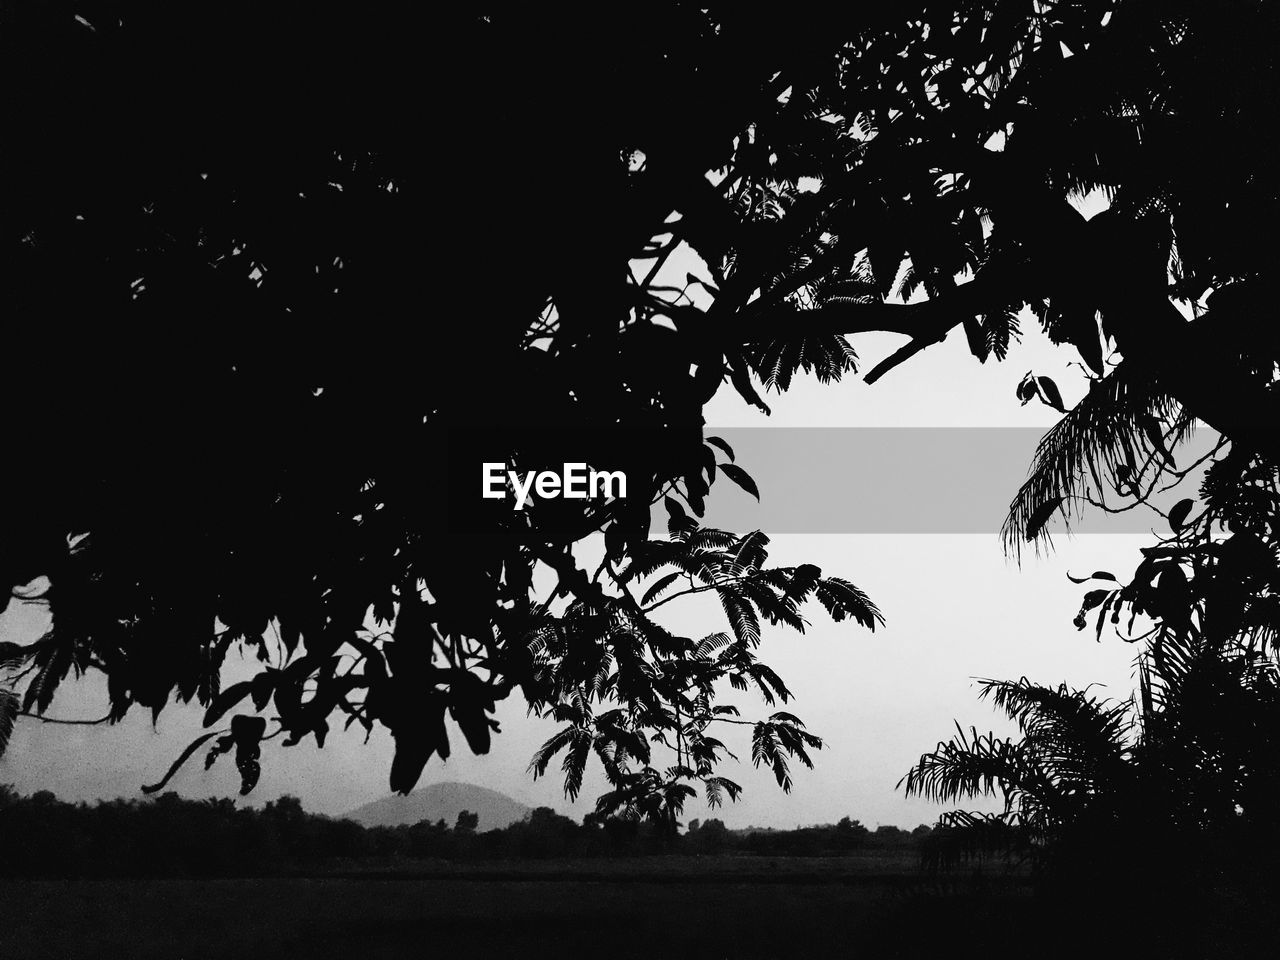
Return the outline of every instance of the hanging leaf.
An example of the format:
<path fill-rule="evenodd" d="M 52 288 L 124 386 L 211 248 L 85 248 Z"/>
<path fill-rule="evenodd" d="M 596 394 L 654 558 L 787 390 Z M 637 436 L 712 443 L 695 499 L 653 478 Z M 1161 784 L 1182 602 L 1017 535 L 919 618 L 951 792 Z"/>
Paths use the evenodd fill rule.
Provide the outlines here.
<path fill-rule="evenodd" d="M 163 789 L 188 759 L 206 742 L 216 736 L 220 735 L 226 731 L 214 731 L 196 738 L 179 756 L 171 766 L 163 778 L 158 783 L 151 785 L 145 785 L 141 787 L 142 793 L 151 794 Z"/>
<path fill-rule="evenodd" d="M 697 521 L 689 517 L 680 503 L 668 495 L 664 500 L 664 505 L 668 513 L 668 531 L 671 537 L 678 539 L 683 539 L 690 533 L 698 529 Z"/>
<path fill-rule="evenodd" d="M 1068 573 L 1067 578 L 1076 584 L 1081 584 L 1096 579 L 1115 581 L 1118 579 L 1112 574 L 1105 571 L 1096 571 L 1089 576 L 1078 578 L 1073 576 Z"/>
<path fill-rule="evenodd" d="M 1007 358 L 1011 342 L 1019 340 L 1020 328 L 1017 309 L 1007 307 L 1000 311 L 985 315 L 982 320 L 982 326 L 987 352 L 1001 362 Z"/>
<path fill-rule="evenodd" d="M 414 697 L 413 714 L 406 717 L 392 728 L 395 746 L 390 775 L 390 787 L 393 792 L 405 794 L 411 792 L 431 756 L 437 752 L 443 761 L 450 755 L 450 747 L 444 721 L 445 697 L 435 692 L 422 697 Z"/>
<path fill-rule="evenodd" d="M 815 586 L 817 598 L 835 622 L 840 622 L 848 617 L 866 628 L 873 630 L 884 623 L 884 616 L 878 608 L 862 590 L 846 580 L 838 577 L 830 577 L 816 581 Z"/>
<path fill-rule="evenodd" d="M 264 709 L 271 699 L 277 681 L 280 675 L 280 671 L 273 668 L 269 668 L 251 681 L 251 693 L 252 701 L 256 709 L 260 711 Z"/>
<path fill-rule="evenodd" d="M 1101 607 L 1096 619 L 1095 642 L 1100 643 L 1109 608 L 1112 612 L 1111 619 L 1112 624 L 1117 623 L 1122 601 L 1120 591 L 1112 591 Z"/>
<path fill-rule="evenodd" d="M 492 697 L 488 694 L 482 681 L 470 674 L 454 683 L 449 692 L 449 713 L 462 732 L 470 750 L 476 755 L 488 754 L 491 746 L 491 725 L 487 713 L 493 709 L 494 703 Z"/>
<path fill-rule="evenodd" d="M 728 795 L 730 801 L 736 801 L 743 788 L 735 782 L 723 777 L 714 776 L 706 778 L 704 785 L 708 806 L 714 809 L 722 805 L 724 795 Z"/>
<path fill-rule="evenodd" d="M 1067 412 L 1057 385 L 1052 379 L 1042 376 L 1035 377 L 1036 389 L 1043 401 L 1057 411 L 1064 414 Z"/>
<path fill-rule="evenodd" d="M 985 363 L 991 353 L 985 330 L 977 317 L 968 317 L 963 320 L 963 328 L 971 354 L 981 362 Z"/>
<path fill-rule="evenodd" d="M 211 769 L 218 757 L 230 751 L 234 744 L 234 739 L 230 734 L 226 734 L 218 739 L 210 749 L 206 756 L 205 765 L 206 770 Z"/>
<path fill-rule="evenodd" d="M 1176 470 L 1176 462 L 1165 444 L 1163 432 L 1158 421 L 1154 417 L 1148 416 L 1138 417 L 1138 422 L 1154 450 L 1159 453 L 1168 466 Z"/>
<path fill-rule="evenodd" d="M 1112 591 L 1104 589 L 1100 589 L 1087 592 L 1083 599 L 1081 609 L 1082 613 L 1097 607 L 1105 601 Z"/>
<path fill-rule="evenodd" d="M 734 633 L 739 643 L 748 648 L 754 648 L 761 640 L 759 618 L 751 604 L 734 591 L 726 587 L 718 587 L 717 592 Z"/>
<path fill-rule="evenodd" d="M 704 445 L 699 450 L 702 460 L 702 467 L 706 474 L 708 487 L 715 482 L 717 466 L 714 450 L 711 449 Z"/>
<path fill-rule="evenodd" d="M 700 518 L 704 516 L 705 512 L 705 491 L 696 485 L 687 485 L 686 494 L 686 498 L 695 515 Z"/>
<path fill-rule="evenodd" d="M 665 575 L 651 585 L 642 597 L 641 604 L 646 606 L 650 603 L 657 599 L 674 583 L 684 574 L 680 571 Z"/>
<path fill-rule="evenodd" d="M 33 658 L 33 664 L 38 668 L 24 695 L 23 710 L 30 711 L 34 705 L 37 713 L 42 713 L 47 709 L 58 686 L 72 665 L 74 644 L 55 629 L 39 645 L 39 650 Z"/>
<path fill-rule="evenodd" d="M 243 715 L 236 715 L 231 722 L 231 733 L 236 747 L 235 762 L 241 777 L 240 795 L 246 795 L 252 791 L 260 776 L 261 739 L 265 732 L 267 722 L 262 717 Z"/>
<path fill-rule="evenodd" d="M 715 436 L 709 436 L 704 438 L 706 443 L 711 445 L 721 450 L 728 457 L 731 462 L 735 460 L 735 456 L 733 451 L 729 444 L 719 437 Z"/>
<path fill-rule="evenodd" d="M 730 378 L 731 382 L 742 398 L 769 416 L 771 409 L 760 397 L 754 386 L 744 358 L 740 353 L 733 358 L 734 362 L 730 366 Z M 726 360 L 731 359 L 726 353 Z"/>
<path fill-rule="evenodd" d="M 721 464 L 721 470 L 726 476 L 745 491 L 759 501 L 760 495 L 755 482 L 745 470 L 733 464 Z"/>
<path fill-rule="evenodd" d="M 240 681 L 223 690 L 213 701 L 208 708 L 204 716 L 203 723 L 205 727 L 211 726 L 253 691 L 254 681 Z"/>
<path fill-rule="evenodd" d="M 1035 382 L 1031 372 L 1028 372 L 1020 382 L 1016 390 L 1016 395 L 1022 405 L 1024 406 L 1037 395 L 1037 391 Z"/>
<path fill-rule="evenodd" d="M 1171 509 L 1168 515 L 1168 521 L 1173 532 L 1177 533 L 1181 531 L 1185 523 L 1194 504 L 1192 499 L 1187 498 L 1180 501 Z"/>

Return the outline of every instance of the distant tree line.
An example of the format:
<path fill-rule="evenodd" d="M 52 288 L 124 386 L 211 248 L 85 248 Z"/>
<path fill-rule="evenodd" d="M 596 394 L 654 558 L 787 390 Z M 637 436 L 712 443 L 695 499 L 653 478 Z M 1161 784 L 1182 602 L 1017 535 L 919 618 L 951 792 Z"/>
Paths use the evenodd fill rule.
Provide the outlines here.
<path fill-rule="evenodd" d="M 910 831 L 891 825 L 880 825 L 872 831 L 859 821 L 844 816 L 837 824 L 816 825 L 787 830 L 750 827 L 744 830 L 730 830 L 718 818 L 704 821 L 692 820 L 680 842 L 683 851 L 715 854 L 729 852 L 758 855 L 781 856 L 837 856 L 879 851 L 923 851 L 927 839 L 933 832 L 932 828 L 923 824 Z"/>
<path fill-rule="evenodd" d="M 243 807 L 226 798 L 190 800 L 169 792 L 154 799 L 68 803 L 43 790 L 25 797 L 9 786 L 0 785 L 0 876 L 16 877 L 264 875 L 357 869 L 430 859 L 477 860 L 579 858 L 654 855 L 706 855 L 835 856 L 878 851 L 897 851 L 910 859 L 931 830 L 924 825 L 911 832 L 890 825 L 871 830 L 847 816 L 837 824 L 785 830 L 762 829 L 730 830 L 719 820 L 691 821 L 684 835 L 672 834 L 647 821 L 586 814 L 581 824 L 544 806 L 504 828 L 481 831 L 477 814 L 463 810 L 452 825 L 443 820 L 391 827 L 366 827 L 354 821 L 308 813 L 297 798 L 285 796 L 258 807 Z"/>

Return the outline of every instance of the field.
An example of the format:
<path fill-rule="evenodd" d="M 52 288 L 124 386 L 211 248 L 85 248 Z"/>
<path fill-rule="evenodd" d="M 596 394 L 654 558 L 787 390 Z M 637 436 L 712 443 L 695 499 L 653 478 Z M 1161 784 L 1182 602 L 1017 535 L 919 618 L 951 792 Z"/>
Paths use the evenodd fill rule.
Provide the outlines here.
<path fill-rule="evenodd" d="M 939 883 L 915 877 L 900 864 L 872 861 L 753 858 L 648 858 L 643 860 L 424 865 L 308 878 L 6 881 L 0 884 L 0 955 L 26 960 L 103 957 L 138 958 L 274 957 L 379 958 L 423 956 L 500 957 L 697 957 L 713 958 L 941 956 L 957 923 L 1008 929 L 1011 919 L 1024 912 L 1029 891 L 1019 878 L 961 879 Z"/>

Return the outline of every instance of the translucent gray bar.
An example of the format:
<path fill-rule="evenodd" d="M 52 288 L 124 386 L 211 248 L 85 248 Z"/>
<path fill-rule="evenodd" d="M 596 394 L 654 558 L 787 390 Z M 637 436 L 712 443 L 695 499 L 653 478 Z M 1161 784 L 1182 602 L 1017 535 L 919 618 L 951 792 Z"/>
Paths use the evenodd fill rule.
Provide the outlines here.
<path fill-rule="evenodd" d="M 706 434 L 722 437 L 733 449 L 738 463 L 756 480 L 761 496 L 760 503 L 719 474 L 707 502 L 704 524 L 737 532 L 760 529 L 768 533 L 928 533 L 981 534 L 998 532 L 1033 460 L 1036 447 L 1046 430 L 1037 428 L 801 428 L 706 429 Z M 1145 507 L 1114 515 L 1088 506 L 1083 516 L 1070 522 L 1072 533 L 1146 533 L 1153 529 L 1168 532 L 1163 518 Z M 1183 468 L 1210 450 L 1218 436 L 1204 428 L 1172 455 Z M 1199 475 L 1195 472 L 1172 491 L 1151 499 L 1165 511 L 1183 497 L 1197 496 Z M 1064 530 L 1059 516 L 1046 527 L 1052 533 Z M 1108 502 L 1115 506 L 1128 502 L 1113 496 Z"/>

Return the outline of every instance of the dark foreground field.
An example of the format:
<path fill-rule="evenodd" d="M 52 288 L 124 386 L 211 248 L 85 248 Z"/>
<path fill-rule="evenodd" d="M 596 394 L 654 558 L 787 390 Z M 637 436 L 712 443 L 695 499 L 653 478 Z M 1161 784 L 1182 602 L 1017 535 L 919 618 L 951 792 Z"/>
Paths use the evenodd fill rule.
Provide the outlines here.
<path fill-rule="evenodd" d="M 1026 908 L 1029 893 L 1020 879 L 927 881 L 902 872 L 870 872 L 867 865 L 836 860 L 682 859 L 673 861 L 435 865 L 425 869 L 293 879 L 19 880 L 0 882 L 0 956 L 24 958 L 249 958 L 526 957 L 700 957 L 707 958 L 956 956 L 956 926 L 1006 930 Z"/>

